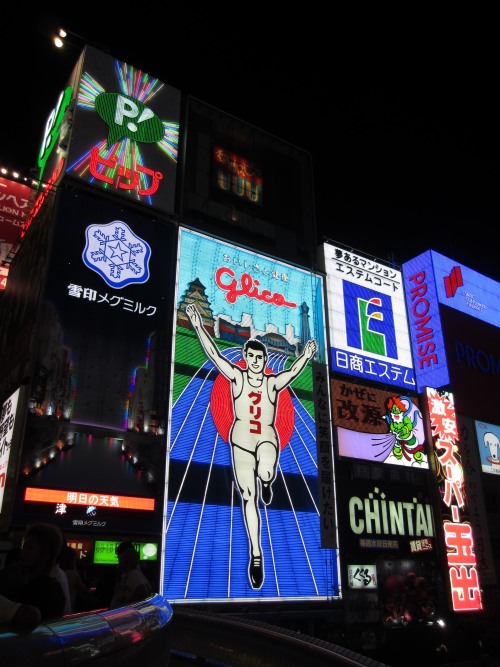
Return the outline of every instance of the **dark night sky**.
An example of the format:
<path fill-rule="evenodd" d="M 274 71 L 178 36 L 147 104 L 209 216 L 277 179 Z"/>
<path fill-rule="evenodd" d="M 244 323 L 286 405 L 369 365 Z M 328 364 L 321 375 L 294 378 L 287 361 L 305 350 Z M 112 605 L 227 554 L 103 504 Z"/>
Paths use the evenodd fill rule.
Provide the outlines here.
<path fill-rule="evenodd" d="M 499 128 L 499 48 L 493 11 L 449 5 L 438 14 L 434 5 L 405 5 L 404 14 L 394 8 L 368 13 L 361 3 L 350 11 L 321 3 L 273 5 L 258 3 L 229 4 L 191 8 L 189 2 L 178 8 L 157 3 L 131 8 L 107 5 L 106 14 L 117 10 L 115 17 L 100 16 L 104 3 L 65 4 L 63 9 L 29 12 L 26 5 L 6 11 L 2 28 L 4 75 L 2 86 L 0 164 L 27 174 L 35 163 L 43 126 L 76 62 L 80 48 L 70 48 L 64 53 L 52 47 L 51 36 L 61 24 L 84 39 L 70 38 L 81 48 L 86 41 L 174 87 L 312 153 L 319 241 L 323 237 L 385 260 L 392 254 L 399 264 L 430 248 L 500 281 L 498 254 L 500 210 Z M 12 66 L 14 74 L 7 77 L 6 65 Z"/>

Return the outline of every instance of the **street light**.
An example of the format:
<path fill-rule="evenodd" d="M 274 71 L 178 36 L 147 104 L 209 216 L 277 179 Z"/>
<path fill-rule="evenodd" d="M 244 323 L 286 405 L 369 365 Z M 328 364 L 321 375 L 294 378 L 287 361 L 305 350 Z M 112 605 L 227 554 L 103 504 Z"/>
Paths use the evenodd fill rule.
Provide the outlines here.
<path fill-rule="evenodd" d="M 60 49 L 67 45 L 77 48 L 81 48 L 87 43 L 109 54 L 109 49 L 101 45 L 92 42 L 80 35 L 60 27 L 57 34 L 53 38 L 53 42 L 56 47 Z M 67 37 L 75 38 L 76 43 Z"/>
<path fill-rule="evenodd" d="M 62 48 L 67 44 L 72 46 L 77 47 L 77 45 L 73 43 L 68 39 L 68 35 L 71 35 L 84 43 L 85 40 L 76 34 L 61 28 L 58 32 L 53 38 L 53 42 L 57 48 Z"/>

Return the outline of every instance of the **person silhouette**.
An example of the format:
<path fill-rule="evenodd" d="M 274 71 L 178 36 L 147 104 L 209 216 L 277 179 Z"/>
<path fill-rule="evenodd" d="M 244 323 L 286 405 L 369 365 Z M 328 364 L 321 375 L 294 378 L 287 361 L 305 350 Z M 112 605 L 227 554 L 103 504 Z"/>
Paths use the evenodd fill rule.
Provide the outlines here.
<path fill-rule="evenodd" d="M 89 610 L 97 607 L 97 599 L 93 597 L 91 590 L 84 583 L 77 567 L 78 553 L 75 548 L 65 544 L 60 554 L 59 563 L 60 568 L 65 572 L 67 579 L 70 604 L 70 613 Z"/>
<path fill-rule="evenodd" d="M 135 548 L 133 543 L 129 541 L 124 541 L 119 544 L 116 549 L 116 554 L 118 558 L 119 564 L 120 575 L 116 582 L 113 594 L 109 606 L 111 608 L 115 608 L 143 600 L 152 594 L 153 590 L 151 584 L 143 572 L 140 566 L 140 554 Z"/>
<path fill-rule="evenodd" d="M 268 355 L 266 345 L 257 339 L 250 339 L 244 343 L 242 352 L 246 368 L 234 364 L 222 355 L 204 326 L 195 304 L 187 304 L 186 312 L 207 356 L 214 365 L 230 382 L 234 414 L 234 418 L 229 435 L 234 476 L 242 503 L 243 517 L 249 542 L 248 578 L 253 589 L 260 589 L 264 581 L 264 566 L 261 542 L 261 518 L 258 501 L 260 488 L 260 497 L 266 507 L 271 503 L 273 496 L 272 485 L 275 480 L 280 450 L 279 436 L 275 424 L 278 394 L 300 375 L 316 352 L 317 346 L 313 339 L 307 342 L 301 355 L 286 369 L 276 374 L 265 374 Z"/>
<path fill-rule="evenodd" d="M 21 553 L 21 562 L 25 577 L 24 581 L 13 589 L 9 596 L 10 600 L 34 606 L 40 610 L 42 622 L 54 618 L 63 616 L 66 603 L 66 596 L 60 583 L 54 575 L 55 567 L 64 542 L 63 534 L 58 526 L 49 523 L 40 522 L 31 524 L 27 528 L 22 542 Z"/>

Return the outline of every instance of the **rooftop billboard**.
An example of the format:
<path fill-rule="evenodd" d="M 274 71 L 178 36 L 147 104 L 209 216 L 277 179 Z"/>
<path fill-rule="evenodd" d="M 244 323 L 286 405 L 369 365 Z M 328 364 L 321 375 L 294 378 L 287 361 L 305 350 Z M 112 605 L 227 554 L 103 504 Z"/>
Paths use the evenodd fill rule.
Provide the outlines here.
<path fill-rule="evenodd" d="M 428 251 L 402 265 L 418 391 L 423 391 L 425 386 L 440 388 L 445 388 L 452 384 L 461 414 L 488 419 L 489 415 L 478 404 L 482 399 L 479 393 L 469 390 L 476 384 L 484 389 L 484 381 L 490 389 L 491 395 L 498 395 L 498 380 L 500 365 L 498 354 L 500 339 L 500 284 L 434 251 Z"/>
<path fill-rule="evenodd" d="M 173 213 L 177 165 L 181 92 L 138 68 L 120 61 L 87 45 L 85 51 L 72 118 L 71 137 L 67 144 L 67 174 L 133 202 L 140 202 L 168 213 Z"/>

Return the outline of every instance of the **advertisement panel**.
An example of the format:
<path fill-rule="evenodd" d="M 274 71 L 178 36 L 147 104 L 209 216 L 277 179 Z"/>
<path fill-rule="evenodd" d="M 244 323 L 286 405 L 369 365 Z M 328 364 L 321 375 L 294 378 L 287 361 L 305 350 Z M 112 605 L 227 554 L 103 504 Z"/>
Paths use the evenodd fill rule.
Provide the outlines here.
<path fill-rule="evenodd" d="M 24 416 L 24 410 L 27 390 L 26 386 L 22 386 L 12 393 L 1 405 L 0 422 L 0 530 L 6 531 L 9 525 L 17 483 L 20 447 L 25 423 Z"/>
<path fill-rule="evenodd" d="M 434 251 L 430 251 L 436 283 L 437 297 L 440 303 L 496 327 L 500 327 L 500 283 Z"/>
<path fill-rule="evenodd" d="M 460 310 L 440 305 L 440 312 L 450 379 L 454 393 L 457 412 L 470 417 L 487 421 L 497 421 L 500 413 L 500 328 L 465 314 Z"/>
<path fill-rule="evenodd" d="M 478 450 L 482 472 L 494 475 L 500 475 L 500 425 L 476 420 L 475 423 L 475 431 L 477 436 Z"/>
<path fill-rule="evenodd" d="M 373 565 L 354 565 L 348 564 L 348 585 L 350 589 L 360 589 L 364 590 L 375 589 L 377 588 L 377 580 L 376 567 Z"/>
<path fill-rule="evenodd" d="M 28 185 L 9 179 L 0 176 L 0 291 L 4 291 L 6 286 L 8 273 L 8 266 L 3 264 L 13 247 L 19 239 L 22 226 L 26 220 L 30 207 L 30 197 L 31 189 Z"/>
<path fill-rule="evenodd" d="M 450 381 L 439 309 L 438 292 L 432 259 L 432 252 L 428 251 L 415 258 L 403 264 L 404 286 L 408 311 L 408 317 L 415 367 L 417 389 L 420 393 L 427 386 L 439 388 L 447 386 Z"/>
<path fill-rule="evenodd" d="M 384 478 L 374 478 L 362 479 L 353 467 L 343 462 L 338 481 L 338 505 L 344 508 L 341 536 L 342 551 L 351 556 L 357 555 L 365 563 L 373 562 L 381 554 L 389 554 L 393 558 L 405 558 L 428 552 L 435 552 L 436 542 L 432 501 L 426 484 L 421 480 L 402 480 L 397 482 Z"/>
<path fill-rule="evenodd" d="M 69 144 L 67 173 L 98 188 L 170 213 L 174 211 L 175 184 L 177 165 L 181 92 L 137 68 L 119 61 L 87 44 L 84 54 L 84 59 L 72 123 L 71 140 Z"/>
<path fill-rule="evenodd" d="M 416 389 L 401 271 L 325 242 L 324 251 L 329 315 L 332 370 L 367 380 L 380 382 L 409 390 Z"/>
<path fill-rule="evenodd" d="M 249 242 L 255 248 L 286 261 L 309 267 L 315 265 L 317 250 L 315 225 L 312 157 L 310 153 L 196 98 L 189 96 L 183 98 L 183 115 L 188 131 L 183 132 L 182 157 L 182 187 L 177 191 L 176 211 L 185 222 L 196 220 L 197 229 L 235 243 Z"/>
<path fill-rule="evenodd" d="M 314 396 L 316 436 L 318 457 L 318 477 L 320 481 L 319 490 L 321 529 L 321 546 L 327 548 L 337 548 L 338 542 L 335 496 L 335 476 L 332 453 L 331 421 L 330 403 L 328 387 L 328 370 L 325 364 L 313 362 L 312 368 L 313 372 L 313 388 Z"/>
<path fill-rule="evenodd" d="M 2 512 L 4 496 L 4 492 L 7 479 L 12 440 L 16 418 L 19 389 L 3 403 L 1 408 L 0 423 L 0 480 L 0 513 Z"/>
<path fill-rule="evenodd" d="M 336 427 L 336 432 L 339 456 L 422 469 L 429 469 L 424 423 L 417 396 L 411 397 L 341 380 L 331 379 L 332 392 L 333 422 Z"/>
<path fill-rule="evenodd" d="M 249 600 L 323 600 L 339 595 L 337 551 L 321 547 L 318 459 L 313 380 L 313 361 L 326 367 L 322 277 L 269 257 L 181 228 L 178 259 L 178 287 L 171 419 L 163 589 L 174 602 Z"/>
<path fill-rule="evenodd" d="M 26 184 L 0 176 L 0 241 L 2 245 L 0 249 L 0 259 L 3 259 L 7 253 L 3 244 L 8 244 L 11 246 L 18 240 L 22 226 L 26 220 L 30 209 L 30 202 L 31 188 Z"/>
<path fill-rule="evenodd" d="M 494 429 L 490 425 L 483 422 L 476 422 L 460 415 L 456 415 L 463 466 L 466 473 L 464 477 L 470 523 L 475 537 L 475 550 L 480 581 L 482 586 L 496 583 L 495 563 L 493 556 L 486 501 L 488 493 L 484 491 L 481 476 L 484 469 L 483 459 L 480 459 L 481 450 L 489 451 L 492 458 L 495 454 L 495 444 L 499 443 L 500 427 L 496 427 L 496 442 Z M 499 453 L 497 448 L 496 454 L 498 458 Z M 481 432 L 482 440 L 478 437 Z"/>
<path fill-rule="evenodd" d="M 427 387 L 426 392 L 427 407 L 432 431 L 435 463 L 433 471 L 441 500 L 440 510 L 442 523 L 441 527 L 447 552 L 448 580 L 448 589 L 451 609 L 456 612 L 477 612 L 482 610 L 482 597 L 478 572 L 474 532 L 470 520 L 466 491 L 464 463 L 462 459 L 462 448 L 460 443 L 453 394 Z"/>
<path fill-rule="evenodd" d="M 211 178 L 213 187 L 224 192 L 229 193 L 237 199 L 242 199 L 245 203 L 250 202 L 259 206 L 263 206 L 263 182 L 261 170 L 258 165 L 238 154 L 215 144 L 212 148 L 212 174 Z"/>
<path fill-rule="evenodd" d="M 37 157 L 38 177 L 38 188 L 43 189 L 46 185 L 57 186 L 64 176 L 66 169 L 66 160 L 73 122 L 75 100 L 83 59 L 83 53 L 78 60 L 65 87 L 60 92 L 54 106 L 48 114 L 43 130 Z"/>
<path fill-rule="evenodd" d="M 336 466 L 339 515 L 339 538 L 342 551 L 342 560 L 347 585 L 346 608 L 349 616 L 356 622 L 366 621 L 371 608 L 370 623 L 380 619 L 387 626 L 401 627 L 433 620 L 440 603 L 438 588 L 437 548 L 432 497 L 426 478 L 407 468 L 399 470 L 397 475 L 389 474 L 388 467 L 344 461 Z M 352 616 L 354 604 L 365 611 L 361 617 Z M 377 604 L 373 605 L 370 589 L 376 590 Z"/>
<path fill-rule="evenodd" d="M 121 541 L 103 540 L 95 540 L 93 556 L 93 563 L 98 564 L 119 565 L 118 557 L 116 553 L 116 549 L 119 545 Z M 141 561 L 156 561 L 158 558 L 158 543 L 152 542 L 135 542 L 134 547 L 139 554 Z"/>
<path fill-rule="evenodd" d="M 464 397 L 455 383 L 461 383 L 466 387 L 473 387 L 474 379 L 470 372 L 476 370 L 475 382 L 486 380 L 491 389 L 493 380 L 498 391 L 498 370 L 500 363 L 497 352 L 500 339 L 498 333 L 500 325 L 500 284 L 434 251 L 427 251 L 403 265 L 404 284 L 409 315 L 410 329 L 418 390 L 422 392 L 425 386 L 446 388 L 451 382 L 458 399 L 478 402 L 479 392 L 467 392 L 469 396 Z M 472 417 L 490 418 L 480 410 L 460 404 L 460 411 Z"/>
<path fill-rule="evenodd" d="M 17 517 L 22 522 L 35 517 L 56 520 L 67 530 L 91 529 L 98 532 L 113 530 L 161 532 L 163 500 L 168 389 L 168 353 L 170 342 L 167 331 L 174 288 L 175 230 L 167 224 L 134 212 L 128 212 L 107 201 L 97 201 L 93 196 L 62 189 L 58 196 L 51 260 L 47 275 L 33 379 L 31 385 Z"/>

